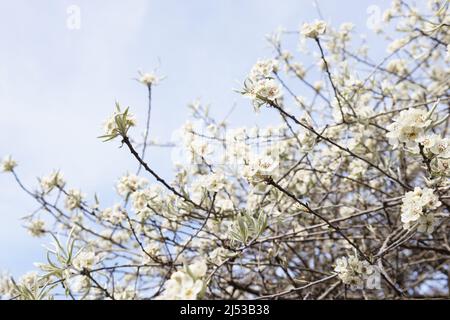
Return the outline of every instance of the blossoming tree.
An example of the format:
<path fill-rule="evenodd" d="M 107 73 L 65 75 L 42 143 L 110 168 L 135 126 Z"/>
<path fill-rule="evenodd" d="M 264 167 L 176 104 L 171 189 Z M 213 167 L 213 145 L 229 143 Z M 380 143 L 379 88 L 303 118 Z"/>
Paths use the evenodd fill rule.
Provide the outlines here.
<path fill-rule="evenodd" d="M 202 299 L 281 298 L 296 299 L 449 297 L 450 270 L 449 215 L 450 202 L 449 87 L 449 66 L 450 18 L 447 1 L 430 0 L 427 7 L 419 10 L 405 1 L 395 0 L 383 16 L 387 29 L 389 21 L 396 30 L 377 32 L 389 42 L 385 59 L 372 61 L 365 40 L 356 40 L 352 24 L 344 23 L 336 29 L 322 21 L 303 24 L 298 31 L 280 30 L 267 38 L 275 56 L 256 62 L 239 92 L 250 99 L 255 112 L 268 113 L 279 118 L 279 126 L 234 128 L 227 123 L 210 117 L 207 108 L 197 103 L 190 105 L 197 126 L 189 120 L 183 127 L 180 141 L 174 141 L 186 157 L 174 166 L 174 179 L 166 180 L 146 160 L 146 151 L 151 145 L 148 137 L 151 109 L 151 94 L 160 79 L 152 73 L 141 73 L 139 80 L 148 90 L 150 96 L 143 142 L 133 136 L 137 121 L 132 114 L 132 108 L 124 108 L 118 103 L 100 138 L 122 146 L 136 162 L 139 170 L 125 174 L 116 182 L 117 203 L 101 203 L 97 197 L 71 188 L 58 170 L 41 179 L 38 187 L 29 187 L 22 184 L 16 161 L 7 156 L 2 163 L 2 170 L 12 174 L 21 189 L 36 200 L 37 210 L 26 218 L 31 236 L 49 235 L 55 240 L 47 254 L 48 260 L 37 264 L 37 270 L 15 279 L 6 274 L 0 277 L 0 297 L 8 299 L 48 299 L 62 295 L 74 299 Z M 299 52 L 284 45 L 286 37 L 300 39 Z"/>

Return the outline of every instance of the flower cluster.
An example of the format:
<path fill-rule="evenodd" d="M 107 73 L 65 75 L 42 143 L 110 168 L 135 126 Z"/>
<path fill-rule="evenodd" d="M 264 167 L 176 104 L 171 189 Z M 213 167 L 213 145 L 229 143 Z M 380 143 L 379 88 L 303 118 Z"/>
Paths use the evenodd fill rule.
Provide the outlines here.
<path fill-rule="evenodd" d="M 147 180 L 143 178 L 133 174 L 127 173 L 125 176 L 121 177 L 117 183 L 116 189 L 119 194 L 120 195 L 125 198 L 127 197 L 132 193 L 144 187 L 148 184 Z"/>
<path fill-rule="evenodd" d="M 390 144 L 396 147 L 400 144 L 404 144 L 408 147 L 416 147 L 418 142 L 422 139 L 426 129 L 431 123 L 430 115 L 427 111 L 420 109 L 415 109 L 411 108 L 411 109 L 401 111 L 397 119 L 390 125 L 386 128 L 390 131 L 387 135 L 389 139 Z"/>
<path fill-rule="evenodd" d="M 144 220 L 151 216 L 154 210 L 158 210 L 160 207 L 160 202 L 162 195 L 162 190 L 160 186 L 154 185 L 144 189 L 138 190 L 132 193 L 130 199 L 131 197 L 133 207 L 136 212 L 138 217 L 142 220 Z"/>
<path fill-rule="evenodd" d="M 125 218 L 125 214 L 124 210 L 120 204 L 116 204 L 112 207 L 104 209 L 101 213 L 101 217 L 102 219 L 111 223 L 115 225 L 120 224 Z"/>
<path fill-rule="evenodd" d="M 7 156 L 2 160 L 1 165 L 1 171 L 6 172 L 12 172 L 17 165 L 17 163 L 11 156 Z"/>
<path fill-rule="evenodd" d="M 325 33 L 326 31 L 327 26 L 325 22 L 320 20 L 317 20 L 312 23 L 308 23 L 306 22 L 302 25 L 301 30 L 301 34 L 306 37 L 311 38 L 316 38 Z"/>
<path fill-rule="evenodd" d="M 140 78 L 137 80 L 141 83 L 147 86 L 152 85 L 156 85 L 159 83 L 160 79 L 161 78 L 157 77 L 154 73 L 143 72 L 139 71 Z"/>
<path fill-rule="evenodd" d="M 400 76 L 405 76 L 407 75 L 409 71 L 406 61 L 402 59 L 394 59 L 389 62 L 386 68 L 390 72 Z"/>
<path fill-rule="evenodd" d="M 431 155 L 431 157 L 435 156 L 439 156 L 443 158 L 449 158 L 450 156 L 450 139 L 448 138 L 443 138 L 440 136 L 436 134 L 430 134 L 422 139 L 420 142 L 423 146 L 426 153 Z"/>
<path fill-rule="evenodd" d="M 211 173 L 213 174 L 205 175 L 202 180 L 201 178 L 199 181 L 202 187 L 212 192 L 218 192 L 226 186 L 226 181 L 225 177 L 223 173 Z"/>
<path fill-rule="evenodd" d="M 44 235 L 45 233 L 45 223 L 43 220 L 39 219 L 33 219 L 27 227 L 28 230 L 31 236 L 36 237 L 40 237 Z"/>
<path fill-rule="evenodd" d="M 83 201 L 84 196 L 80 190 L 78 190 L 72 189 L 67 192 L 66 200 L 65 201 L 65 205 L 68 210 L 72 211 L 78 208 L 79 208 Z"/>
<path fill-rule="evenodd" d="M 87 248 L 89 249 L 84 249 L 80 250 L 76 256 L 74 258 L 72 262 L 73 267 L 79 271 L 83 271 L 84 269 L 89 270 L 90 270 L 97 264 L 102 260 L 102 255 L 96 253 L 94 249 L 92 248 Z"/>
<path fill-rule="evenodd" d="M 49 293 L 49 289 L 46 288 L 47 284 L 46 280 L 40 277 L 37 273 L 32 271 L 27 273 L 20 277 L 18 282 L 14 281 L 10 275 L 6 274 L 0 274 L 0 298 L 14 299 L 23 300 L 40 300 L 49 299 L 53 300 L 53 296 Z"/>
<path fill-rule="evenodd" d="M 205 277 L 207 270 L 207 266 L 204 260 L 199 260 L 189 265 L 185 265 L 183 270 L 175 272 L 171 276 L 170 280 L 167 281 L 165 291 L 163 295 L 158 298 L 166 300 L 195 300 L 200 298 L 205 288 L 205 282 L 203 278 Z"/>
<path fill-rule="evenodd" d="M 63 188 L 65 185 L 65 180 L 64 180 L 62 175 L 59 171 L 55 171 L 48 176 L 42 177 L 40 180 L 41 187 L 44 193 L 48 193 L 52 191 L 55 188 Z"/>
<path fill-rule="evenodd" d="M 249 182 L 253 183 L 257 183 L 262 181 L 266 178 L 272 176 L 275 172 L 279 165 L 279 162 L 271 156 L 259 155 L 251 155 L 247 164 L 244 168 L 243 172 L 243 176 L 245 176 Z"/>
<path fill-rule="evenodd" d="M 271 59 L 268 59 L 264 60 L 258 60 L 252 68 L 249 75 L 249 78 L 255 80 L 259 80 L 272 77 L 274 72 L 275 74 L 279 69 L 279 63 L 277 60 Z"/>
<path fill-rule="evenodd" d="M 409 229 L 418 223 L 418 231 L 430 234 L 434 231 L 435 226 L 438 224 L 435 216 L 432 212 L 440 207 L 441 203 L 436 195 L 435 196 L 434 190 L 427 188 L 423 188 L 416 187 L 414 190 L 406 193 L 403 199 L 403 203 L 401 209 L 401 220 L 405 229 Z"/>
<path fill-rule="evenodd" d="M 282 93 L 280 88 L 277 82 L 273 79 L 262 79 L 257 81 L 253 87 L 251 91 L 253 95 L 255 100 L 260 100 L 258 101 L 264 102 L 267 100 L 273 102 L 282 97 Z"/>
<path fill-rule="evenodd" d="M 17 295 L 16 287 L 15 286 L 12 279 L 13 279 L 12 276 L 6 273 L 2 272 L 1 274 L 0 272 L 0 299 L 10 299 Z"/>
<path fill-rule="evenodd" d="M 334 270 L 338 275 L 344 284 L 349 285 L 353 287 L 360 288 L 362 287 L 367 277 L 373 274 L 375 270 L 373 266 L 368 263 L 367 261 L 359 260 L 356 255 L 350 255 L 347 257 L 343 257 L 336 259 L 336 265 Z"/>
<path fill-rule="evenodd" d="M 282 91 L 277 81 L 273 78 L 273 74 L 277 72 L 278 68 L 278 61 L 269 59 L 270 60 L 260 60 L 253 66 L 245 83 L 244 91 L 242 93 L 253 100 L 253 104 L 256 110 L 257 110 L 263 105 L 267 103 L 274 103 L 282 98 Z"/>

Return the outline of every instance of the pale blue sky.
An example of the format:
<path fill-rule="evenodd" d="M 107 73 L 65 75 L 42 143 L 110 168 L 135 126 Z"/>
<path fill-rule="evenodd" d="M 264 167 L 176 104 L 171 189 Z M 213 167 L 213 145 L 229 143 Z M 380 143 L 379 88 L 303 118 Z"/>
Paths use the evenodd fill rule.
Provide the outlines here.
<path fill-rule="evenodd" d="M 137 70 L 150 70 L 159 65 L 159 73 L 167 77 L 155 90 L 151 129 L 151 136 L 166 140 L 170 138 L 172 131 L 181 125 L 188 114 L 186 104 L 196 98 L 211 104 L 214 115 L 223 116 L 236 101 L 238 107 L 230 120 L 237 125 L 252 124 L 259 120 L 253 113 L 249 102 L 232 91 L 258 58 L 271 57 L 271 52 L 263 37 L 280 26 L 296 31 L 301 23 L 319 18 L 312 0 L 180 0 L 149 1 L 139 0 L 124 1 L 88 0 L 83 1 L 17 0 L 0 2 L 0 115 L 0 157 L 11 153 L 20 163 L 17 171 L 27 185 L 35 185 L 37 176 L 47 174 L 54 169 L 61 169 L 68 181 L 70 187 L 80 188 L 90 196 L 96 190 L 106 205 L 112 204 L 114 196 L 113 182 L 128 169 L 135 170 L 135 161 L 115 143 L 102 143 L 97 137 L 101 132 L 101 124 L 112 111 L 115 99 L 130 106 L 138 116 L 143 115 L 146 107 L 146 92 L 143 86 L 132 80 L 137 74 Z M 32 239 L 21 226 L 20 218 L 35 208 L 35 203 L 19 190 L 10 175 L 2 174 L 0 178 L 0 270 L 10 270 L 15 276 L 33 268 L 32 263 L 43 259 L 45 239 Z M 386 0 L 340 1 L 318 0 L 324 19 L 335 25 L 351 20 L 357 27 L 357 32 L 366 34 L 373 44 L 374 33 L 366 27 L 367 9 L 370 5 L 377 5 L 384 10 L 390 2 Z M 152 150 L 149 160 L 153 167 L 166 176 L 171 175 L 167 150 Z M 67 7 L 76 4 L 81 10 L 81 30 L 70 30 L 66 27 Z"/>

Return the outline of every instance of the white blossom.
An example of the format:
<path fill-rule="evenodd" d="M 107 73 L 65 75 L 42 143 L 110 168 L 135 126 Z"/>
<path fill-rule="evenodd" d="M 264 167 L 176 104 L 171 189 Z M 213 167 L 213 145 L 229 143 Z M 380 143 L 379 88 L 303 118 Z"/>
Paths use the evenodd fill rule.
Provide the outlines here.
<path fill-rule="evenodd" d="M 257 181 L 270 176 L 274 174 L 279 165 L 279 161 L 270 156 L 256 155 L 250 156 L 249 162 L 244 168 L 243 175 L 250 181 Z"/>
<path fill-rule="evenodd" d="M 198 259 L 198 260 L 188 266 L 189 272 L 194 278 L 201 278 L 205 276 L 207 271 L 207 265 L 204 259 Z"/>
<path fill-rule="evenodd" d="M 31 236 L 36 237 L 40 237 L 44 235 L 45 233 L 45 223 L 43 220 L 39 219 L 33 219 L 27 227 L 28 230 Z"/>
<path fill-rule="evenodd" d="M 264 104 L 268 101 L 271 102 L 275 102 L 282 97 L 282 91 L 278 83 L 274 79 L 268 78 L 263 78 L 265 79 L 258 80 L 249 84 L 246 89 L 245 95 L 251 98 L 254 102 L 255 109 L 259 109 L 260 106 Z"/>
<path fill-rule="evenodd" d="M 433 229 L 435 222 L 433 217 L 427 217 L 432 215 L 432 211 L 440 207 L 441 203 L 435 194 L 433 189 L 416 187 L 414 190 L 406 193 L 402 201 L 403 203 L 401 209 L 401 219 L 405 229 L 410 229 L 417 220 L 422 225 L 419 230 L 426 230 L 428 231 Z M 432 227 L 426 227 L 429 223 Z"/>
<path fill-rule="evenodd" d="M 83 201 L 84 195 L 80 192 L 82 191 L 78 190 L 72 189 L 67 192 L 65 203 L 66 208 L 72 211 L 78 208 L 79 208 Z"/>
<path fill-rule="evenodd" d="M 202 183 L 203 187 L 209 191 L 214 192 L 218 192 L 226 186 L 226 182 L 225 177 L 223 173 L 213 173 L 206 176 L 202 179 Z"/>
<path fill-rule="evenodd" d="M 12 278 L 10 274 L 4 272 L 0 272 L 0 299 L 8 299 L 12 298 L 17 294 L 15 286 L 12 280 Z"/>
<path fill-rule="evenodd" d="M 426 152 L 434 155 L 443 157 L 444 158 L 448 158 L 450 155 L 450 139 L 446 138 L 442 138 L 442 137 L 436 134 L 431 134 L 426 136 L 419 142 L 423 145 L 423 146 Z"/>
<path fill-rule="evenodd" d="M 255 81 L 256 81 L 272 77 L 273 73 L 278 71 L 279 65 L 278 61 L 273 59 L 269 59 L 265 60 L 258 60 L 257 62 L 252 68 L 249 75 L 249 78 Z"/>
<path fill-rule="evenodd" d="M 85 269 L 90 270 L 97 264 L 102 260 L 101 256 L 92 249 L 88 248 L 89 249 L 83 249 L 77 254 L 73 260 L 72 265 L 73 263 L 73 267 L 80 271 L 84 270 Z"/>
<path fill-rule="evenodd" d="M 386 69 L 390 72 L 396 74 L 400 76 L 405 76 L 408 74 L 409 70 L 406 61 L 402 59 L 394 59 L 388 62 Z"/>
<path fill-rule="evenodd" d="M 44 193 L 48 193 L 54 189 L 55 188 L 62 188 L 65 186 L 65 182 L 63 178 L 61 173 L 59 171 L 55 171 L 48 176 L 46 176 L 40 179 L 40 183 L 43 191 Z"/>
<path fill-rule="evenodd" d="M 127 197 L 132 193 L 144 187 L 148 184 L 147 180 L 136 175 L 127 173 L 125 176 L 121 177 L 117 183 L 117 190 L 119 194 L 123 197 Z"/>
<path fill-rule="evenodd" d="M 153 73 L 143 72 L 139 72 L 140 77 L 138 78 L 139 82 L 145 85 L 156 85 L 159 83 L 160 79 Z"/>
<path fill-rule="evenodd" d="M 1 163 L 1 171 L 6 172 L 12 172 L 17 165 L 17 162 L 9 155 L 4 158 Z"/>
<path fill-rule="evenodd" d="M 113 207 L 104 209 L 101 213 L 101 218 L 107 221 L 108 221 L 113 224 L 118 224 L 122 222 L 123 219 L 124 221 L 125 215 L 124 210 L 121 206 L 120 204 L 115 204 Z"/>
<path fill-rule="evenodd" d="M 416 147 L 417 143 L 422 140 L 426 128 L 431 124 L 431 120 L 427 111 L 420 109 L 410 109 L 401 111 L 395 122 L 388 126 L 389 133 L 386 135 L 389 139 L 390 144 L 395 147 L 399 145 L 399 143 L 405 143 L 407 147 Z"/>
<path fill-rule="evenodd" d="M 198 299 L 200 295 L 204 288 L 204 281 L 201 279 L 205 276 L 207 267 L 203 261 L 198 261 L 188 266 L 182 271 L 178 271 L 172 274 L 170 279 L 167 281 L 165 291 L 163 295 L 159 297 L 159 299 L 174 300 L 194 300 Z"/>
<path fill-rule="evenodd" d="M 429 214 L 425 216 L 421 216 L 419 219 L 418 231 L 424 233 L 431 234 L 434 232 L 435 228 L 438 224 L 438 220 L 435 215 L 431 214 Z"/>
<path fill-rule="evenodd" d="M 321 35 L 325 33 L 327 26 L 325 22 L 320 20 L 317 20 L 312 23 L 304 23 L 301 28 L 301 34 L 306 37 L 311 38 L 316 38 Z"/>
<path fill-rule="evenodd" d="M 366 278 L 374 272 L 374 269 L 367 261 L 359 260 L 356 255 L 350 255 L 347 257 L 343 257 L 336 259 L 335 265 L 336 265 L 334 270 L 343 283 L 351 286 L 359 288 L 363 285 Z"/>

